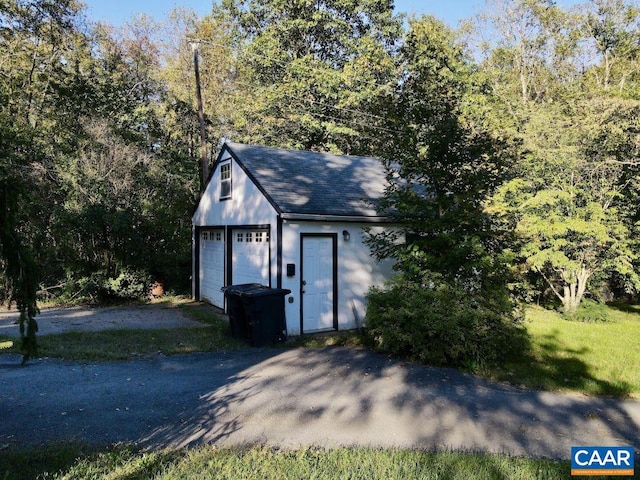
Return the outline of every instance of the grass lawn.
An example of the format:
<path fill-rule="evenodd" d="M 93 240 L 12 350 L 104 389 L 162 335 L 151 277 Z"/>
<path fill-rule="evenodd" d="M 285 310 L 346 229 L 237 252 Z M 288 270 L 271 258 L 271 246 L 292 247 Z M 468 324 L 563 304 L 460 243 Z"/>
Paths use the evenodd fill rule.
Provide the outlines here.
<path fill-rule="evenodd" d="M 640 397 L 640 306 L 614 306 L 602 307 L 609 319 L 604 322 L 583 322 L 566 320 L 559 313 L 534 306 L 527 308 L 526 327 L 531 339 L 531 349 L 519 358 L 512 360 L 500 368 L 482 372 L 491 378 L 529 387 L 552 390 L 580 392 L 585 394 Z"/>
<path fill-rule="evenodd" d="M 463 453 L 436 453 L 390 449 L 349 448 L 326 450 L 311 448 L 289 451 L 282 451 L 261 447 L 227 449 L 205 446 L 192 449 L 161 450 L 142 452 L 126 446 L 119 446 L 98 450 L 72 445 L 55 445 L 40 449 L 28 451 L 10 450 L 0 451 L 0 477 L 14 480 L 49 479 L 69 480 L 112 479 L 198 480 L 203 479 L 437 479 L 570 479 L 570 463 L 536 459 L 527 459 L 504 456 Z"/>

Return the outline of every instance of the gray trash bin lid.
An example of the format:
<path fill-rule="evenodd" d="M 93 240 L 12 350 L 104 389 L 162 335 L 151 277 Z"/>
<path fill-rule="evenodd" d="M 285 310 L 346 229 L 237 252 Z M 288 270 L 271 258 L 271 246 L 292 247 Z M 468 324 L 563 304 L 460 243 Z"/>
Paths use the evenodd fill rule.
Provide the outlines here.
<path fill-rule="evenodd" d="M 265 288 L 269 288 L 257 283 L 249 283 L 247 284 L 239 284 L 226 286 L 221 288 L 221 291 L 225 293 L 239 295 L 243 294 L 245 292 L 258 289 Z"/>
<path fill-rule="evenodd" d="M 239 296 L 244 297 L 249 297 L 253 298 L 257 297 L 274 296 L 282 296 L 290 294 L 292 290 L 286 289 L 273 288 L 262 286 L 262 288 L 250 289 L 246 290 L 239 294 Z"/>

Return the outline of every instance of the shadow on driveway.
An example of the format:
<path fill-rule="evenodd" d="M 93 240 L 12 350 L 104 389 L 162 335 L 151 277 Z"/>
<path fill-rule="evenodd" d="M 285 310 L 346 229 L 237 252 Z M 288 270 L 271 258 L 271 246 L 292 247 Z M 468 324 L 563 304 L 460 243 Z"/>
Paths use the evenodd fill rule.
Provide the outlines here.
<path fill-rule="evenodd" d="M 303 349 L 253 349 L 96 364 L 83 364 L 41 359 L 24 368 L 3 368 L 6 356 L 0 356 L 0 444 L 37 444 L 62 440 L 78 440 L 96 445 L 131 441 L 147 447 L 185 446 L 211 442 L 222 445 L 262 444 L 288 448 L 307 446 L 331 447 L 349 445 L 434 449 L 460 449 L 568 459 L 571 445 L 630 445 L 640 450 L 640 402 L 522 390 L 494 384 L 454 370 L 412 365 L 363 350 L 334 347 L 317 350 Z"/>

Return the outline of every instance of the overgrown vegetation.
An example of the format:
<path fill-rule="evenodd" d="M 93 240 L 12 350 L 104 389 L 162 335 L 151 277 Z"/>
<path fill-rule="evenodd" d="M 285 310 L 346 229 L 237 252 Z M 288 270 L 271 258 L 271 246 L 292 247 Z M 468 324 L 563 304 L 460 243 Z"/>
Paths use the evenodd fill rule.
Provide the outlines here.
<path fill-rule="evenodd" d="M 586 323 L 601 322 L 606 322 L 612 319 L 611 311 L 606 304 L 589 299 L 582 301 L 575 311 L 568 313 L 563 310 L 563 317 L 568 320 Z"/>
<path fill-rule="evenodd" d="M 309 448 L 287 451 L 281 451 L 264 447 L 242 448 L 218 448 L 214 446 L 204 446 L 192 449 L 141 451 L 129 446 L 119 446 L 98 450 L 78 445 L 58 445 L 32 451 L 8 449 L 0 450 L 0 477 L 16 480 L 51 479 L 68 480 L 79 479 L 86 480 L 108 478 L 179 480 L 210 478 L 223 479 L 345 479 L 385 479 L 392 478 L 415 479 L 482 479 L 493 480 L 497 478 L 555 480 L 570 477 L 570 462 L 539 459 L 527 459 L 496 455 L 451 452 L 435 453 L 416 450 L 409 451 L 396 449 L 380 450 L 361 448 L 330 449 Z"/>

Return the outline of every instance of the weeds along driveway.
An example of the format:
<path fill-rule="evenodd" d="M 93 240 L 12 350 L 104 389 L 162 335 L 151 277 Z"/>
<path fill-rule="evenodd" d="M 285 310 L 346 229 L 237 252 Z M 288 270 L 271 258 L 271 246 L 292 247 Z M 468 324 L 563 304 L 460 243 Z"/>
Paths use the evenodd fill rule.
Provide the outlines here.
<path fill-rule="evenodd" d="M 52 441 L 77 440 L 95 444 L 133 442 L 146 447 L 183 446 L 212 442 L 222 445 L 262 444 L 286 448 L 304 446 L 331 447 L 349 445 L 437 449 L 463 449 L 568 459 L 572 445 L 631 445 L 640 450 L 640 402 L 531 391 L 496 385 L 456 371 L 408 364 L 363 350 L 332 347 L 318 350 L 302 349 L 243 349 L 226 352 L 140 359 L 132 361 L 84 364 L 47 359 L 36 360 L 20 368 L 15 355 L 0 355 L 0 445 L 36 445 Z"/>
<path fill-rule="evenodd" d="M 189 318 L 175 305 L 162 303 L 149 305 L 125 307 L 121 306 L 101 308 L 92 308 L 86 307 L 42 309 L 40 314 L 36 316 L 39 328 L 38 335 L 56 334 L 71 331 L 80 332 L 97 331 L 113 329 L 153 329 L 191 327 L 203 326 L 202 324 Z M 19 338 L 19 330 L 17 324 L 19 313 L 16 309 L 9 310 L 4 309 L 0 311 L 0 334 Z"/>

